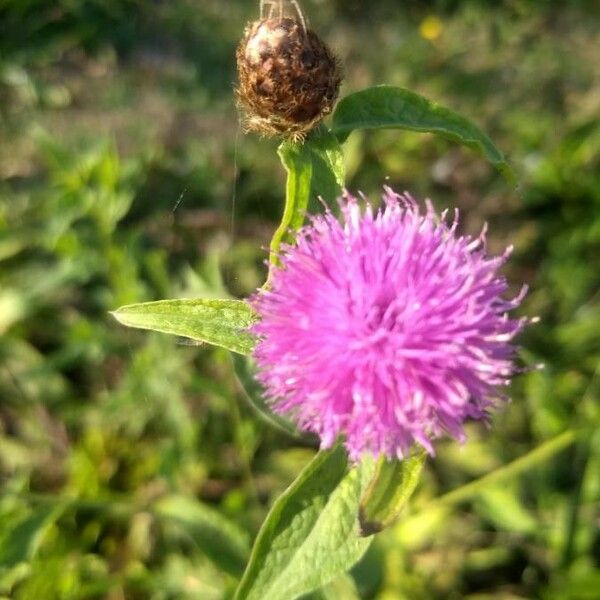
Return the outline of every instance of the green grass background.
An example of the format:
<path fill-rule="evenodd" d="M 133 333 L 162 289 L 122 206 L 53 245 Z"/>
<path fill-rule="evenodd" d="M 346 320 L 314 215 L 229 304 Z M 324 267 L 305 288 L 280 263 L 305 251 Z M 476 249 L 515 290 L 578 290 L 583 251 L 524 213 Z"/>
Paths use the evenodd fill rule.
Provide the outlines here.
<path fill-rule="evenodd" d="M 265 248 L 282 209 L 284 174 L 275 157 L 276 142 L 240 134 L 232 98 L 234 48 L 246 22 L 257 15 L 257 2 L 234 0 L 0 0 L 0 597 L 22 599 L 229 599 L 270 504 L 315 452 L 265 425 L 247 406 L 225 351 L 187 345 L 171 337 L 123 329 L 107 313 L 122 304 L 172 297 L 247 295 L 264 279 Z M 491 252 L 514 243 L 516 250 L 506 275 L 517 285 L 524 281 L 532 287 L 521 313 L 542 317 L 522 338 L 524 365 L 546 365 L 518 376 L 511 389 L 513 402 L 496 415 L 492 428 L 470 427 L 468 444 L 442 443 L 401 523 L 381 535 L 352 574 L 355 590 L 345 581 L 325 592 L 330 598 L 595 600 L 600 597 L 600 111 L 600 13 L 593 1 L 413 1 L 303 0 L 306 16 L 342 57 L 347 77 L 342 94 L 382 82 L 409 87 L 471 117 L 506 151 L 522 182 L 516 193 L 477 155 L 432 136 L 395 132 L 354 134 L 345 146 L 350 188 L 376 196 L 384 182 L 462 211 L 464 231 L 475 233 L 488 221 Z M 576 443 L 533 469 L 451 506 L 428 505 L 433 498 L 494 470 L 566 430 L 575 430 Z"/>

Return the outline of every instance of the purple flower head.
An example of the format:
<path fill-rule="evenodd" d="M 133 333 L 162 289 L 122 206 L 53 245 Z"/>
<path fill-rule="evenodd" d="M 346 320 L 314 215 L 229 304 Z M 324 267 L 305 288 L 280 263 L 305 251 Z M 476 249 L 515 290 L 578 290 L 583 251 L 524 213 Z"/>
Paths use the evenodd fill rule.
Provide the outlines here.
<path fill-rule="evenodd" d="M 347 193 L 341 203 L 344 222 L 340 223 L 330 212 L 314 218 L 299 234 L 296 246 L 283 247 L 280 267 L 274 270 L 271 290 L 257 293 L 252 302 L 261 319 L 253 330 L 260 337 L 255 352 L 260 378 L 273 409 L 292 418 L 301 429 L 317 433 L 324 448 L 331 446 L 339 435 L 343 436 L 350 456 L 355 461 L 364 453 L 403 457 L 415 441 L 433 454 L 431 440 L 446 433 L 462 441 L 465 437 L 463 425 L 468 419 L 485 420 L 491 407 L 505 397 L 497 388 L 508 384 L 510 376 L 516 371 L 513 361 L 516 348 L 510 342 L 529 320 L 508 318 L 507 312 L 520 304 L 526 289 L 510 301 L 502 297 L 509 287 L 498 271 L 510 254 L 510 248 L 498 258 L 485 255 L 485 231 L 477 238 L 457 235 L 458 213 L 450 223 L 443 212 L 439 217 L 428 201 L 424 215 L 410 195 L 398 195 L 386 187 L 383 208 L 375 212 L 368 202 L 363 211 L 356 199 Z"/>

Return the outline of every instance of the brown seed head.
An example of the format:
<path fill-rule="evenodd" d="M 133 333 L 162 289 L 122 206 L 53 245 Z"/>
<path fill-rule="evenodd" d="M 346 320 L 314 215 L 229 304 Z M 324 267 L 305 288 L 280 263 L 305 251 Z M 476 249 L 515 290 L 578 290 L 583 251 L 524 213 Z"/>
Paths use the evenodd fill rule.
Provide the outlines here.
<path fill-rule="evenodd" d="M 242 113 L 242 122 L 245 130 L 258 132 L 264 135 L 280 135 L 300 140 L 331 111 L 337 97 L 341 80 L 341 74 L 338 61 L 320 38 L 311 29 L 305 29 L 301 22 L 291 17 L 262 19 L 249 24 L 236 52 L 239 83 L 236 92 L 239 107 Z"/>

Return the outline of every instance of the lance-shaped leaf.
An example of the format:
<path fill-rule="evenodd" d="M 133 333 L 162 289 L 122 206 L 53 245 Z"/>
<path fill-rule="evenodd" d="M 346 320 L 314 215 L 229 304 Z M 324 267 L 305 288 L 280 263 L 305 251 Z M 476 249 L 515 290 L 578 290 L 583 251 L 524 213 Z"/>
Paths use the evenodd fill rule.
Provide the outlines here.
<path fill-rule="evenodd" d="M 304 151 L 308 153 L 312 162 L 311 201 L 320 198 L 329 203 L 334 202 L 341 194 L 345 184 L 345 166 L 343 152 L 337 137 L 325 127 L 321 127 L 309 139 L 304 145 Z"/>
<path fill-rule="evenodd" d="M 351 576 L 347 574 L 342 574 L 327 585 L 307 596 L 303 596 L 302 600 L 360 600 L 360 596 L 355 583 Z"/>
<path fill-rule="evenodd" d="M 127 305 L 111 313 L 118 321 L 126 326 L 168 333 L 219 346 L 240 354 L 250 354 L 255 344 L 255 337 L 247 330 L 258 318 L 248 303 L 239 300 L 191 299 L 179 299 Z"/>
<path fill-rule="evenodd" d="M 303 224 L 310 197 L 313 165 L 309 154 L 304 150 L 304 146 L 298 143 L 287 141 L 281 144 L 278 150 L 279 155 L 287 174 L 285 207 L 280 223 L 272 238 L 270 245 L 270 254 L 269 258 L 270 264 L 277 264 L 280 246 L 284 242 L 291 243 L 293 239 L 293 232 L 300 228 Z"/>
<path fill-rule="evenodd" d="M 236 600 L 292 600 L 326 585 L 357 562 L 369 546 L 370 539 L 359 537 L 357 518 L 358 505 L 361 492 L 372 474 L 372 463 L 368 461 L 348 471 L 346 453 L 343 448 L 337 447 L 331 450 L 320 452 L 285 492 L 274 504 L 257 537 L 250 560 L 236 594 Z"/>
<path fill-rule="evenodd" d="M 384 456 L 379 460 L 374 474 L 360 503 L 359 516 L 361 535 L 370 536 L 392 525 L 396 520 L 417 486 L 426 457 L 425 451 L 403 460 L 387 460 Z"/>
<path fill-rule="evenodd" d="M 468 119 L 416 93 L 404 88 L 383 85 L 370 88 L 348 95 L 339 102 L 334 112 L 332 130 L 342 143 L 351 132 L 357 129 L 373 129 L 394 128 L 414 131 L 435 133 L 477 151 L 493 164 L 511 183 L 515 182 L 514 174 L 503 154 L 494 144 L 487 135 Z"/>
<path fill-rule="evenodd" d="M 344 185 L 345 171 L 342 149 L 337 138 L 326 128 L 322 127 L 317 130 L 303 143 L 288 141 L 281 143 L 278 153 L 287 173 L 285 209 L 281 221 L 272 239 L 270 249 L 270 263 L 276 264 L 281 242 L 293 243 L 294 233 L 303 225 L 306 213 L 312 202 L 313 208 L 319 198 L 332 202 L 340 196 Z"/>

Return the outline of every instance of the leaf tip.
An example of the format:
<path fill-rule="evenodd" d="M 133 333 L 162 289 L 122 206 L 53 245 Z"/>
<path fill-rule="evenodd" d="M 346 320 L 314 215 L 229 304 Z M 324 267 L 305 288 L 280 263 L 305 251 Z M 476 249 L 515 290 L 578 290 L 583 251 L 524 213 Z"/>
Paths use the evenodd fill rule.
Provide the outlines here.
<path fill-rule="evenodd" d="M 120 307 L 114 310 L 108 311 L 109 316 L 110 315 L 118 321 L 121 322 L 122 320 L 122 315 L 124 311 L 124 307 Z"/>

